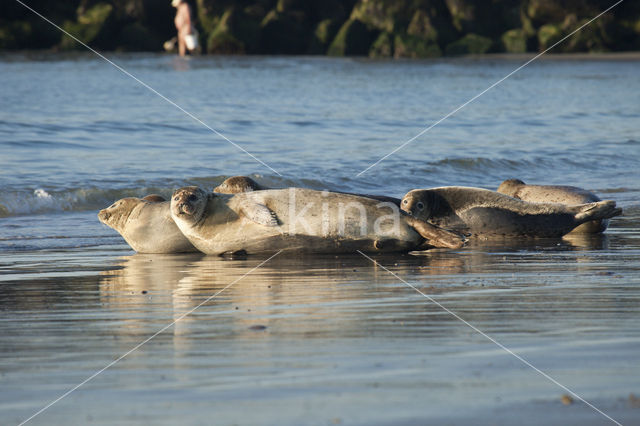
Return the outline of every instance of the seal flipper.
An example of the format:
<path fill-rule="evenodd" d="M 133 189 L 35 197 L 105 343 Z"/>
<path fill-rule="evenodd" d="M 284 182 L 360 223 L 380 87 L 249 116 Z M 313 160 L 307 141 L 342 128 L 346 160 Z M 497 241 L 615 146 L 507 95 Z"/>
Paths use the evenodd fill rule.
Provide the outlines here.
<path fill-rule="evenodd" d="M 252 221 L 258 224 L 266 226 L 275 227 L 279 226 L 278 218 L 274 212 L 269 209 L 266 205 L 252 202 L 248 201 L 244 201 L 241 205 L 241 212 L 243 216 Z"/>
<path fill-rule="evenodd" d="M 575 216 L 576 221 L 579 223 L 587 222 L 593 220 L 606 219 L 621 215 L 623 209 L 616 207 L 616 202 L 611 200 L 605 200 L 600 202 L 588 203 L 580 206 L 581 208 Z"/>
<path fill-rule="evenodd" d="M 435 226 L 419 219 L 409 216 L 405 217 L 409 225 L 413 227 L 422 237 L 426 239 L 428 244 L 435 247 L 455 248 L 459 248 L 463 246 L 466 240 L 461 236 L 455 233 Z"/>

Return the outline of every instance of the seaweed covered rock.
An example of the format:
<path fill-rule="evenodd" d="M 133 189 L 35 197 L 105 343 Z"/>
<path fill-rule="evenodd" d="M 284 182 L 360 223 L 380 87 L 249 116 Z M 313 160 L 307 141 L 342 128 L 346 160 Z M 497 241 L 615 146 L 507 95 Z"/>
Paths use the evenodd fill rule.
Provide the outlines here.
<path fill-rule="evenodd" d="M 406 34 L 408 35 L 396 35 L 394 39 L 394 58 L 430 58 L 442 56 L 442 52 L 439 46 L 433 41 L 420 37 Z"/>
<path fill-rule="evenodd" d="M 453 56 L 471 54 L 483 54 L 488 52 L 492 49 L 493 41 L 489 38 L 474 34 L 468 34 L 460 39 L 446 46 L 446 55 Z"/>
<path fill-rule="evenodd" d="M 308 50 L 310 54 L 325 54 L 331 42 L 335 37 L 340 28 L 340 22 L 335 19 L 326 19 L 319 22 L 314 30 L 310 45 Z"/>
<path fill-rule="evenodd" d="M 511 29 L 513 30 L 506 31 L 501 37 L 502 46 L 504 51 L 510 53 L 523 53 L 527 51 L 527 42 L 528 38 L 526 33 L 524 29 Z"/>
<path fill-rule="evenodd" d="M 373 43 L 369 51 L 369 57 L 374 58 L 388 58 L 393 56 L 394 50 L 393 38 L 393 34 L 386 32 L 382 32 Z"/>
<path fill-rule="evenodd" d="M 349 7 L 348 2 L 337 0 L 278 0 L 275 8 L 277 12 L 283 13 L 290 12 L 303 12 L 311 22 L 318 22 L 327 19 L 340 19 L 344 20 L 346 17 L 345 5 Z"/>
<path fill-rule="evenodd" d="M 573 2 L 574 4 L 570 6 L 559 1 L 555 0 L 527 0 L 525 8 L 527 16 L 536 24 L 542 24 L 562 22 L 567 14 L 567 9 L 572 9 L 574 12 L 577 5 L 585 2 Z"/>
<path fill-rule="evenodd" d="M 4 1 L 0 10 L 0 49 L 47 49 L 58 45 L 62 38 L 62 33 L 56 28 L 16 1 Z M 77 16 L 76 11 L 81 0 L 70 0 L 63 2 L 53 2 L 46 0 L 31 0 L 25 3 L 55 23 L 61 23 L 75 20 Z"/>
<path fill-rule="evenodd" d="M 100 2 L 85 10 L 79 7 L 77 21 L 66 21 L 63 25 L 63 29 L 71 34 L 83 42 L 90 45 L 95 45 L 100 48 L 114 48 L 116 44 L 113 38 L 115 23 L 115 18 L 114 9 L 112 5 L 105 2 Z M 80 49 L 83 47 L 69 36 L 64 36 L 61 41 L 59 47 L 62 49 Z"/>
<path fill-rule="evenodd" d="M 261 52 L 269 54 L 299 54 L 306 53 L 312 35 L 308 29 L 304 14 L 300 12 L 279 12 L 272 9 L 262 21 L 260 34 L 261 42 Z"/>
<path fill-rule="evenodd" d="M 188 0 L 193 7 L 203 48 L 212 53 L 300 54 L 369 55 L 375 57 L 423 57 L 437 55 L 436 46 L 450 54 L 480 53 L 494 51 L 518 52 L 544 50 L 582 25 L 612 4 L 601 0 L 272 0 Z M 173 21 L 175 10 L 168 0 L 72 0 L 61 2 L 30 0 L 29 5 L 93 47 L 105 50 L 161 50 L 162 41 L 177 35 Z M 584 28 L 557 47 L 557 52 L 640 50 L 640 1 L 627 0 Z M 81 49 L 77 44 L 17 2 L 7 1 L 0 16 L 0 49 L 50 48 Z"/>
<path fill-rule="evenodd" d="M 351 19 L 360 21 L 371 28 L 390 33 L 393 33 L 396 28 L 396 23 L 401 20 L 406 13 L 406 5 L 404 0 L 360 0 L 354 7 L 351 14 Z M 402 25 L 401 21 L 399 25 Z"/>
<path fill-rule="evenodd" d="M 253 53 L 259 51 L 260 43 L 260 12 L 255 13 L 250 9 L 239 10 L 238 8 L 232 7 L 226 10 L 209 36 L 207 40 L 207 52 L 219 54 L 236 54 Z"/>
<path fill-rule="evenodd" d="M 521 27 L 521 0 L 446 0 L 446 4 L 450 14 L 454 27 L 462 34 L 476 34 L 491 37 L 498 37 L 504 33 L 505 29 Z"/>
<path fill-rule="evenodd" d="M 14 21 L 12 22 L 4 23 L 0 28 L 0 49 L 16 49 L 20 48 L 21 44 L 30 38 L 32 33 L 32 24 L 28 21 Z"/>
<path fill-rule="evenodd" d="M 330 46 L 328 51 L 328 55 L 333 56 L 342 56 L 353 55 L 358 56 L 367 55 L 369 51 L 371 43 L 371 34 L 366 25 L 362 22 L 356 19 L 350 19 L 342 26 Z"/>
<path fill-rule="evenodd" d="M 451 17 L 443 0 L 359 0 L 354 7 L 350 19 L 357 19 L 366 24 L 369 29 L 392 34 L 409 35 L 444 44 L 452 41 L 457 37 L 451 22 Z"/>
<path fill-rule="evenodd" d="M 552 46 L 565 38 L 564 42 L 558 45 L 555 49 L 560 52 L 602 52 L 610 50 L 608 46 L 613 44 L 613 38 L 608 33 L 607 29 L 611 27 L 611 21 L 614 19 L 610 16 L 603 16 L 599 21 L 586 25 L 590 21 L 587 19 L 579 19 L 573 14 L 568 14 L 561 24 L 548 24 L 540 27 L 538 33 L 539 49 L 542 51 Z"/>
<path fill-rule="evenodd" d="M 407 28 L 407 34 L 427 40 L 436 41 L 438 40 L 438 31 L 432 22 L 432 20 L 428 13 L 421 9 L 417 9 L 414 14 Z"/>
<path fill-rule="evenodd" d="M 140 23 L 136 22 L 125 26 L 119 33 L 119 41 L 118 43 L 121 49 L 129 51 L 156 51 L 161 49 L 162 45 L 162 40 Z"/>

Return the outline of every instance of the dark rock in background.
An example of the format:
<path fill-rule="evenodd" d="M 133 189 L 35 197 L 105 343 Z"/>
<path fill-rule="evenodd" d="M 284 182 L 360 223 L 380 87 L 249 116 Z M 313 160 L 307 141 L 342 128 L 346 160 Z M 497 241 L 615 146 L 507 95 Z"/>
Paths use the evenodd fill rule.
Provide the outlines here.
<path fill-rule="evenodd" d="M 493 41 L 490 38 L 471 33 L 456 41 L 447 45 L 445 53 L 450 56 L 473 54 L 482 54 L 490 52 L 493 45 Z"/>
<path fill-rule="evenodd" d="M 368 55 L 369 50 L 372 40 L 372 34 L 364 23 L 357 19 L 350 19 L 341 27 L 329 48 L 328 55 L 333 56 L 361 56 Z"/>
<path fill-rule="evenodd" d="M 366 55 L 373 57 L 422 58 L 439 56 L 499 52 L 517 53 L 542 51 L 552 46 L 611 5 L 612 1 L 606 0 L 189 0 L 194 12 L 203 52 L 214 54 L 301 54 Z M 176 12 L 168 0 L 73 0 L 61 2 L 30 0 L 29 5 L 92 47 L 100 50 L 162 51 L 163 42 L 177 35 L 172 21 Z M 554 48 L 554 52 L 596 52 L 640 50 L 640 1 L 627 0 Z M 3 3 L 0 19 L 0 49 L 84 49 L 80 45 L 18 3 L 8 0 Z"/>

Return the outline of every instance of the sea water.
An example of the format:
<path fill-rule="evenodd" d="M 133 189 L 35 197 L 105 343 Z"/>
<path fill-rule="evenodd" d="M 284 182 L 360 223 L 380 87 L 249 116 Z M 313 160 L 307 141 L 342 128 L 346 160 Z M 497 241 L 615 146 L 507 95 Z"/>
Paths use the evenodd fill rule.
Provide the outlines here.
<path fill-rule="evenodd" d="M 603 424 L 607 418 L 572 395 L 574 403 L 564 407 L 560 397 L 572 391 L 622 423 L 638 421 L 640 321 L 640 61 L 632 57 L 541 57 L 375 165 L 371 166 L 523 64 L 529 57 L 490 57 L 413 61 L 280 57 L 198 57 L 186 59 L 150 54 L 108 54 L 129 76 L 93 54 L 22 54 L 0 55 L 0 337 L 0 423 L 19 423 L 163 329 L 157 336 L 31 420 L 34 424 L 106 423 L 327 424 L 524 423 Z M 272 187 L 294 186 L 400 196 L 412 189 L 456 184 L 495 189 L 503 179 L 518 178 L 531 183 L 577 185 L 618 203 L 625 211 L 603 236 L 468 245 L 461 249 L 376 257 L 377 264 L 361 256 L 276 257 L 254 271 L 266 258 L 226 259 L 200 255 L 136 255 L 117 233 L 99 222 L 95 213 L 120 198 L 158 193 L 168 198 L 174 189 L 189 184 L 211 189 L 228 176 L 243 174 Z M 490 336 L 566 387 L 559 386 L 492 341 Z"/>

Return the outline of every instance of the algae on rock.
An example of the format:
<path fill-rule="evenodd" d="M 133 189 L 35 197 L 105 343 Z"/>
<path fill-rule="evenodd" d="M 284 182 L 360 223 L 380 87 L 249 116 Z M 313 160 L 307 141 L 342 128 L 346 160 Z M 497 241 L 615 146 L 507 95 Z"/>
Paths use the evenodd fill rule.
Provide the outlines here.
<path fill-rule="evenodd" d="M 445 52 L 446 54 L 451 56 L 471 54 L 483 54 L 489 52 L 494 42 L 489 38 L 474 34 L 468 34 L 456 41 L 447 45 Z"/>
<path fill-rule="evenodd" d="M 363 55 L 367 55 L 371 44 L 371 35 L 366 25 L 362 22 L 356 19 L 350 19 L 341 27 L 329 48 L 328 55 L 332 56 Z"/>

